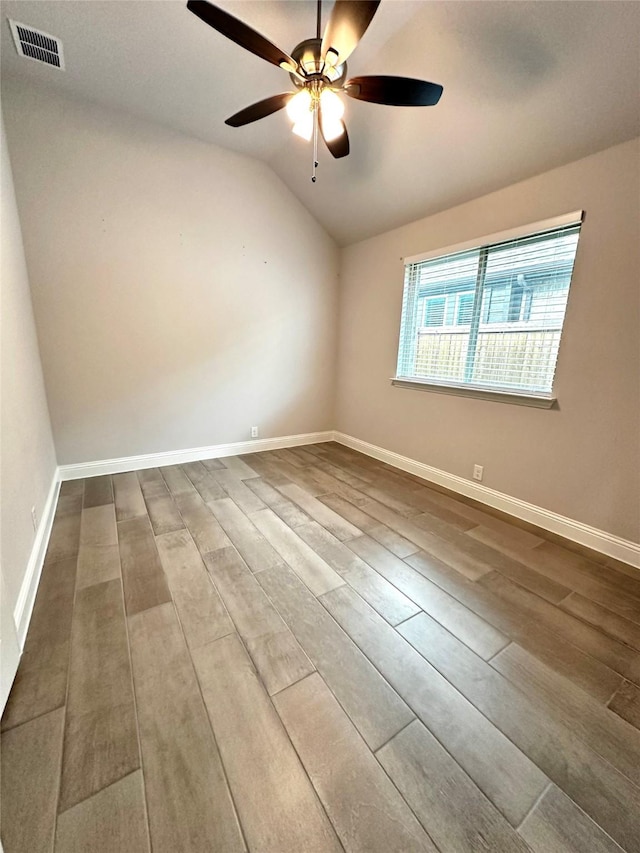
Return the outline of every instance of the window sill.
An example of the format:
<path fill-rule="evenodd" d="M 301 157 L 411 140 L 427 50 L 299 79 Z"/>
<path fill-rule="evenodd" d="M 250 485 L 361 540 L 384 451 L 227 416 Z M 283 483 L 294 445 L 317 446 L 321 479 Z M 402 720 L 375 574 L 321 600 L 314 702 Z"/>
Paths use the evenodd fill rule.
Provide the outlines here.
<path fill-rule="evenodd" d="M 392 385 L 403 388 L 462 396 L 527 406 L 548 409 L 553 408 L 558 399 L 551 395 L 539 394 L 524 392 L 506 391 L 494 389 L 463 385 L 452 385 L 406 378 L 394 377 L 390 379 Z"/>

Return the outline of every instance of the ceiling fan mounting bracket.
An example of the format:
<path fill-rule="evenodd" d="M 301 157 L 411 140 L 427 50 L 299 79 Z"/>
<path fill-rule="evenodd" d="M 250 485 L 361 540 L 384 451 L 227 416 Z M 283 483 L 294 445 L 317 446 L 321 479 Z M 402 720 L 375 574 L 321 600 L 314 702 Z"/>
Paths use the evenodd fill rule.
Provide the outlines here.
<path fill-rule="evenodd" d="M 315 80 L 321 81 L 324 85 L 333 88 L 342 88 L 347 76 L 347 62 L 334 66 L 322 59 L 321 53 L 322 39 L 318 38 L 303 40 L 291 51 L 291 57 L 295 60 L 306 79 L 302 80 L 297 76 L 290 74 L 291 79 L 296 88 L 301 89 L 307 87 L 308 83 Z"/>

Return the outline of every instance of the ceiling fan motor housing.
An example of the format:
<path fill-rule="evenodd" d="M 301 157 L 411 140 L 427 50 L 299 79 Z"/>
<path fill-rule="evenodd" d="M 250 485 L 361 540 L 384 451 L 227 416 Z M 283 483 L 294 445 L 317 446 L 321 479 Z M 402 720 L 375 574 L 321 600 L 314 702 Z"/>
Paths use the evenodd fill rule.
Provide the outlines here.
<path fill-rule="evenodd" d="M 297 45 L 291 53 L 291 57 L 298 63 L 308 77 L 309 81 L 302 81 L 297 76 L 290 74 L 291 79 L 296 88 L 303 89 L 310 80 L 320 80 L 332 88 L 339 88 L 343 86 L 347 75 L 347 66 L 346 62 L 334 67 L 324 61 L 321 56 L 322 39 L 314 38 L 303 41 Z"/>

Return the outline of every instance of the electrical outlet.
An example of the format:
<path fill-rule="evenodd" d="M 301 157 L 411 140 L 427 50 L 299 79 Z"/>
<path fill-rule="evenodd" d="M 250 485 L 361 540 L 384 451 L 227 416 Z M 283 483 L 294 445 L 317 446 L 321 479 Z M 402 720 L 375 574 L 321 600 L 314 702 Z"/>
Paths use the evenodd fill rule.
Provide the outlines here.
<path fill-rule="evenodd" d="M 473 479 L 480 481 L 482 481 L 483 477 L 483 466 L 474 463 L 473 470 Z"/>
<path fill-rule="evenodd" d="M 258 426 L 252 426 L 251 429 L 251 437 L 253 438 L 257 438 L 259 433 Z"/>
<path fill-rule="evenodd" d="M 32 506 L 31 511 L 32 522 L 34 530 L 35 531 L 37 531 L 38 523 L 36 508 L 35 506 Z"/>

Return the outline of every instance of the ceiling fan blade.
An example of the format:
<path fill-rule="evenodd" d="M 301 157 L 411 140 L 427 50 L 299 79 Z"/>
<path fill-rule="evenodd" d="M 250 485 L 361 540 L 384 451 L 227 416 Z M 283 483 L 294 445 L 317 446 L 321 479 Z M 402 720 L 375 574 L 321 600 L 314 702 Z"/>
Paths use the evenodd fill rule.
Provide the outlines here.
<path fill-rule="evenodd" d="M 443 91 L 442 85 L 409 78 L 390 76 L 362 76 L 349 79 L 344 86 L 345 93 L 352 98 L 375 103 L 398 106 L 431 106 L 437 104 Z"/>
<path fill-rule="evenodd" d="M 240 127 L 265 117 L 285 107 L 289 100 L 293 97 L 294 93 L 284 93 L 275 95 L 249 106 L 230 117 L 224 123 L 232 127 Z"/>
<path fill-rule="evenodd" d="M 298 66 L 296 62 L 285 52 L 279 49 L 264 37 L 239 20 L 205 0 L 188 0 L 187 9 L 213 28 L 240 46 L 261 58 L 288 71 L 296 71 Z"/>
<path fill-rule="evenodd" d="M 336 0 L 331 15 L 324 32 L 321 49 L 321 56 L 334 66 L 341 64 L 349 57 L 366 31 L 379 5 L 380 0 Z"/>
<path fill-rule="evenodd" d="M 337 159 L 347 156 L 350 151 L 349 139 L 346 127 L 342 121 L 338 122 L 342 125 L 343 133 L 339 136 L 329 141 L 326 139 L 322 130 L 322 124 L 320 121 L 320 128 L 323 139 L 332 156 Z"/>

